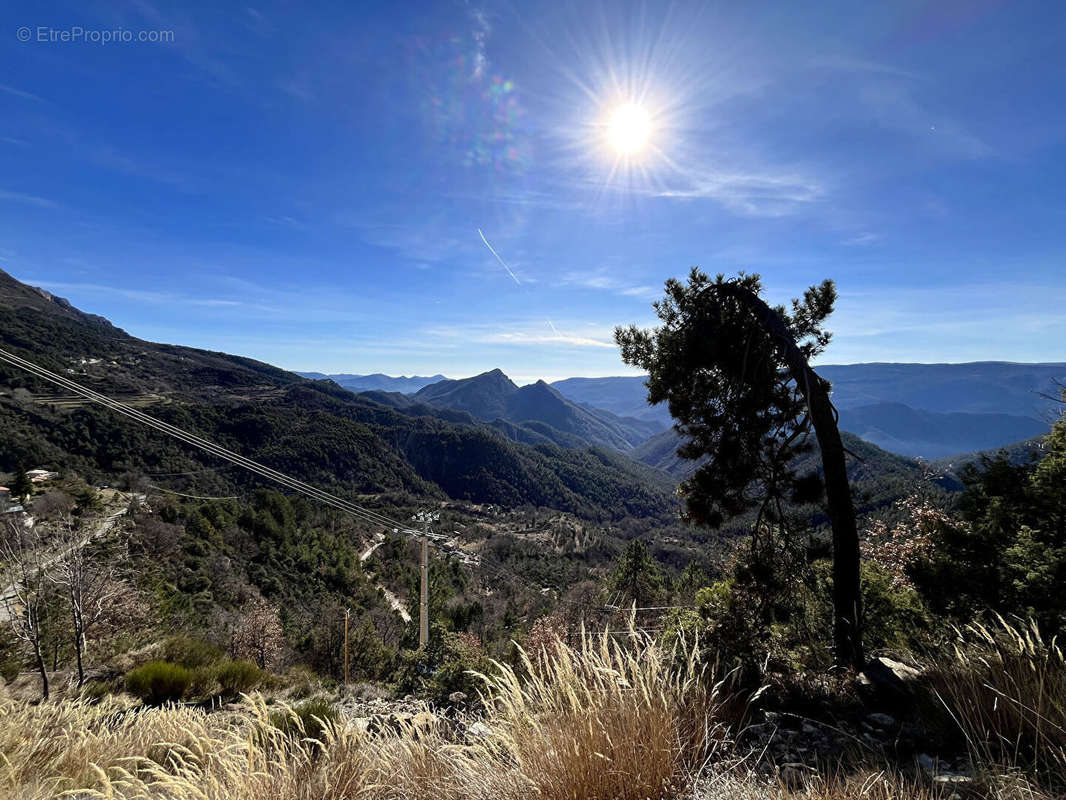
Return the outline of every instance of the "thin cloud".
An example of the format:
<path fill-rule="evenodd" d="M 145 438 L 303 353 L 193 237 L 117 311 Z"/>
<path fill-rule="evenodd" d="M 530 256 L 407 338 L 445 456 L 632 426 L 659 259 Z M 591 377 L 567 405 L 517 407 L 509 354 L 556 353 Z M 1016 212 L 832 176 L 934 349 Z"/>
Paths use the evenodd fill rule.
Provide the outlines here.
<path fill-rule="evenodd" d="M 20 203 L 33 206 L 40 208 L 57 209 L 59 205 L 53 201 L 40 196 L 0 189 L 0 200 Z"/>
<path fill-rule="evenodd" d="M 93 283 L 75 282 L 40 281 L 27 277 L 24 282 L 52 291 L 65 292 L 82 292 L 112 296 L 143 303 L 172 305 L 177 304 L 200 307 L 240 308 L 275 313 L 278 309 L 225 298 L 196 298 L 176 293 L 141 290 Z"/>
<path fill-rule="evenodd" d="M 26 91 L 8 85 L 0 84 L 0 91 L 1 91 L 19 98 L 42 103 L 46 103 L 47 101 L 36 95 Z"/>
<path fill-rule="evenodd" d="M 826 191 L 824 186 L 818 181 L 795 174 L 749 174 L 705 172 L 695 174 L 687 180 L 689 185 L 656 190 L 653 194 L 657 197 L 687 199 L 711 199 L 737 213 L 750 216 L 780 217 L 795 213 L 824 198 Z"/>
<path fill-rule="evenodd" d="M 607 348 L 615 348 L 615 343 L 576 335 L 556 333 L 553 335 L 524 332 L 502 332 L 485 336 L 475 341 L 483 343 L 499 343 L 543 345 L 548 344 L 563 344 L 580 347 Z"/>
<path fill-rule="evenodd" d="M 421 332 L 425 338 L 436 342 L 454 340 L 466 343 L 530 346 L 559 345 L 573 347 L 601 349 L 614 349 L 613 329 L 592 325 L 593 330 L 577 332 L 571 329 L 572 325 L 561 323 L 561 329 L 549 320 L 545 325 L 527 320 L 515 322 L 488 323 L 430 327 Z"/>
<path fill-rule="evenodd" d="M 865 246 L 873 244 L 881 240 L 880 234 L 869 232 L 862 232 L 843 241 L 842 244 L 846 246 Z"/>
<path fill-rule="evenodd" d="M 623 296 L 649 300 L 658 297 L 660 290 L 654 286 L 644 285 L 632 285 L 606 273 L 603 269 L 590 272 L 571 271 L 563 275 L 561 282 L 563 286 L 576 286 L 588 289 L 606 291 Z"/>

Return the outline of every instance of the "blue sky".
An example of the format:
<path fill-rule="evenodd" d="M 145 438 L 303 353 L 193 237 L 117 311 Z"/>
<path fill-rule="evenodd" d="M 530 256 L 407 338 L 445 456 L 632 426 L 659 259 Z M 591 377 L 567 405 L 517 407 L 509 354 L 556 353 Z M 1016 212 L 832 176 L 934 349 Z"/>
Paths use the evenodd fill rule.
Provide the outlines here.
<path fill-rule="evenodd" d="M 499 366 L 518 380 L 627 373 L 610 338 L 615 324 L 654 322 L 650 306 L 665 280 L 698 265 L 710 272 L 759 271 L 774 301 L 830 276 L 841 292 L 826 361 L 1066 360 L 1066 130 L 1064 20 L 1057 2 L 721 3 L 468 2 L 171 5 L 83 1 L 9 6 L 0 36 L 0 268 L 61 295 L 141 337 L 245 354 L 292 369 L 464 376 Z M 602 122 L 625 102 L 638 102 L 652 118 L 648 148 L 621 160 L 607 142 Z M 167 31 L 170 43 L 61 41 L 77 25 L 86 33 Z"/>

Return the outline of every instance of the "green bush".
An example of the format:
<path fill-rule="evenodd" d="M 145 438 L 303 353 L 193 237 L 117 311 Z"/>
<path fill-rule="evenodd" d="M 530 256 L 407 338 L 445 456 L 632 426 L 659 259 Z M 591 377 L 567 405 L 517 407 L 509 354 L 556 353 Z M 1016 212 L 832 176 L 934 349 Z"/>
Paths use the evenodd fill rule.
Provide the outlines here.
<path fill-rule="evenodd" d="M 179 664 L 163 661 L 152 661 L 130 671 L 126 677 L 126 690 L 147 704 L 156 705 L 179 701 L 185 697 L 195 678 L 193 671 Z"/>
<path fill-rule="evenodd" d="M 473 701 L 484 684 L 472 672 L 486 673 L 489 669 L 489 664 L 477 640 L 470 634 L 453 632 L 435 624 L 431 632 L 429 648 L 413 651 L 403 651 L 396 675 L 396 689 L 400 694 L 413 693 L 427 698 L 439 705 L 446 705 L 451 694 L 461 692 Z"/>
<path fill-rule="evenodd" d="M 232 698 L 252 690 L 260 685 L 266 677 L 265 673 L 254 663 L 244 660 L 226 660 L 216 664 L 212 671 L 214 678 L 218 682 L 221 696 Z"/>
<path fill-rule="evenodd" d="M 286 734 L 295 738 L 309 738 L 321 741 L 326 724 L 332 724 L 338 722 L 339 714 L 332 704 L 324 698 L 314 698 L 302 702 L 292 707 L 291 713 L 284 711 L 275 711 L 270 716 L 271 724 Z"/>
<path fill-rule="evenodd" d="M 223 658 L 223 653 L 221 649 L 214 645 L 187 634 L 180 634 L 169 637 L 163 644 L 163 659 L 190 669 L 196 669 L 205 667 Z"/>
<path fill-rule="evenodd" d="M 290 698 L 296 700 L 304 700 L 323 688 L 323 681 L 311 668 L 305 665 L 297 665 L 290 668 L 281 678 L 281 683 Z"/>

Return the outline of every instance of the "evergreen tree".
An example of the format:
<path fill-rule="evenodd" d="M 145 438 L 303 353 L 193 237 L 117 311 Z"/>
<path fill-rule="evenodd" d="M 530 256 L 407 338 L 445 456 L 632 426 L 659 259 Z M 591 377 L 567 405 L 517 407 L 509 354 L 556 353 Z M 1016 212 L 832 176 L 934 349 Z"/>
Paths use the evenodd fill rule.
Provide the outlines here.
<path fill-rule="evenodd" d="M 626 604 L 634 603 L 639 607 L 646 606 L 661 595 L 664 582 L 658 563 L 652 558 L 643 542 L 634 540 L 629 542 L 625 550 L 609 575 L 607 583 L 609 590 L 621 593 Z"/>
<path fill-rule="evenodd" d="M 25 503 L 33 493 L 33 484 L 26 471 L 20 468 L 16 474 L 11 489 L 13 498 L 20 502 Z"/>
<path fill-rule="evenodd" d="M 753 535 L 770 536 L 787 525 L 786 507 L 790 501 L 810 501 L 821 496 L 822 485 L 817 476 L 798 476 L 792 466 L 796 458 L 813 447 L 808 435 L 812 429 L 820 447 L 828 514 L 833 532 L 834 639 L 838 664 L 859 667 L 863 661 L 860 626 L 859 549 L 854 509 L 845 468 L 845 453 L 829 396 L 829 385 L 812 370 L 808 362 L 823 351 L 831 336 L 823 327 L 836 299 L 835 285 L 829 280 L 807 290 L 802 299 L 793 300 L 791 309 L 770 307 L 760 296 L 763 287 L 758 276 L 741 274 L 733 280 L 720 275 L 714 281 L 694 267 L 686 284 L 673 279 L 666 282 L 666 297 L 653 305 L 663 325 L 655 329 L 619 328 L 614 332 L 625 362 L 648 370 L 648 402 L 666 402 L 685 441 L 677 453 L 704 463 L 681 487 L 690 519 L 714 527 L 752 509 L 758 510 Z"/>

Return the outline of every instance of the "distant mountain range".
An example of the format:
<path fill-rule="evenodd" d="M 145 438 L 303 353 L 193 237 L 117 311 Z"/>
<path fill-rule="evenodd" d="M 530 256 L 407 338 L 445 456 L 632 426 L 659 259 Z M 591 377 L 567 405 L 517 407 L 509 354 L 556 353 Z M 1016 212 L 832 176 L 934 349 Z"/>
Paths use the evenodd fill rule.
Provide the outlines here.
<path fill-rule="evenodd" d="M 839 408 L 839 426 L 888 451 L 931 459 L 953 455 L 963 452 L 993 449 L 1047 433 L 1050 425 L 1035 418 L 1017 415 L 993 413 L 935 412 L 916 409 L 901 403 L 886 402 L 853 408 Z"/>
<path fill-rule="evenodd" d="M 816 371 L 833 383 L 833 401 L 840 414 L 841 427 L 891 452 L 930 459 L 1006 446 L 1047 432 L 1060 408 L 1055 401 L 1061 383 L 1066 383 L 1066 363 L 1023 364 L 1003 362 L 977 362 L 961 364 L 902 364 L 882 363 L 817 366 Z M 551 384 L 574 402 L 596 405 L 619 415 L 670 422 L 665 406 L 648 406 L 643 376 L 599 378 L 571 378 Z M 641 444 L 633 456 L 658 467 L 675 459 L 670 446 L 670 437 L 664 435 Z"/>
<path fill-rule="evenodd" d="M 421 376 L 404 376 L 394 377 L 380 373 L 364 375 L 346 374 L 327 374 L 316 372 L 298 372 L 299 376 L 315 380 L 330 379 L 342 387 L 358 393 L 368 391 L 398 392 L 406 394 L 414 393 L 426 386 L 445 379 L 442 374 L 427 377 Z"/>
<path fill-rule="evenodd" d="M 500 370 L 496 369 L 470 378 L 455 380 L 442 380 L 424 387 L 412 395 L 378 392 L 362 393 L 363 397 L 409 411 L 420 405 L 466 413 L 475 420 L 490 423 L 513 440 L 531 443 L 547 441 L 566 447 L 605 447 L 626 453 L 663 429 L 664 425 L 653 421 L 621 417 L 607 411 L 574 403 L 543 381 L 519 387 Z"/>
<path fill-rule="evenodd" d="M 1066 363 L 975 362 L 959 364 L 879 363 L 819 366 L 816 371 L 833 383 L 833 401 L 840 413 L 841 427 L 893 453 L 929 459 L 998 448 L 1047 433 L 1060 407 L 1053 399 L 1066 379 Z M 550 441 L 563 446 L 606 446 L 658 467 L 676 460 L 669 435 L 658 435 L 673 424 L 666 405 L 648 406 L 643 376 L 575 378 L 518 387 L 498 369 L 469 379 L 449 380 L 441 376 L 407 377 L 302 374 L 312 378 L 328 377 L 352 391 L 398 393 L 394 398 L 375 398 L 397 408 L 417 403 L 469 413 L 474 419 L 489 422 L 516 441 L 531 443 Z"/>

